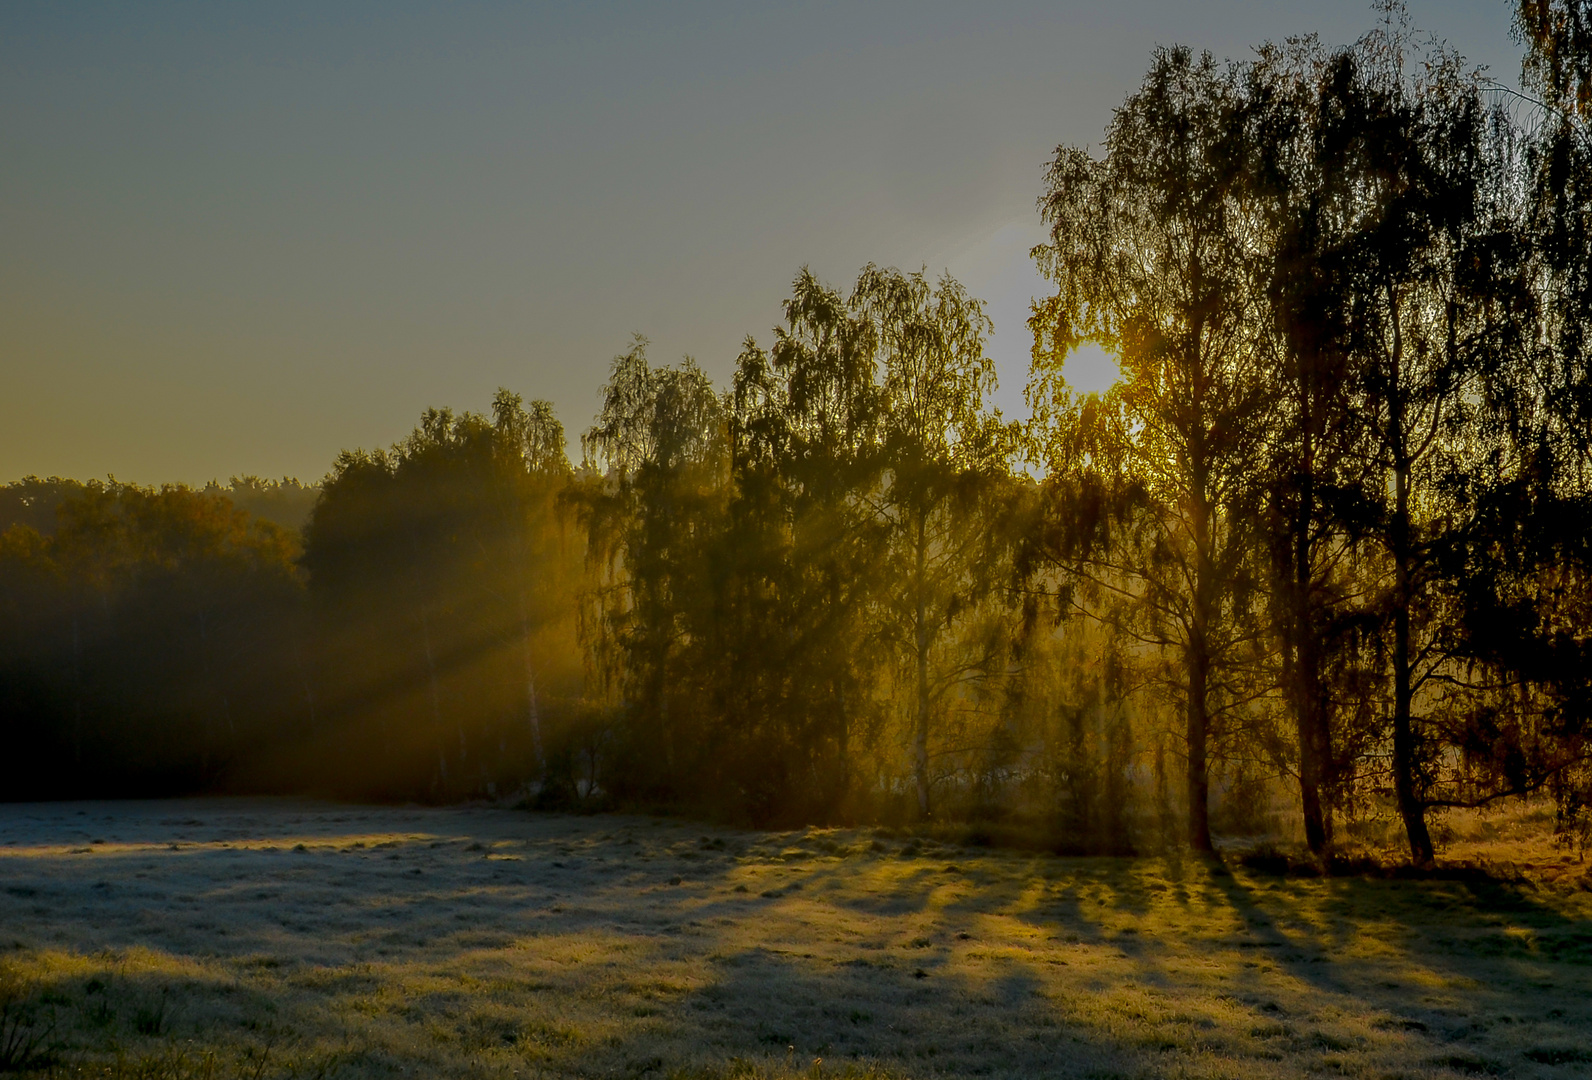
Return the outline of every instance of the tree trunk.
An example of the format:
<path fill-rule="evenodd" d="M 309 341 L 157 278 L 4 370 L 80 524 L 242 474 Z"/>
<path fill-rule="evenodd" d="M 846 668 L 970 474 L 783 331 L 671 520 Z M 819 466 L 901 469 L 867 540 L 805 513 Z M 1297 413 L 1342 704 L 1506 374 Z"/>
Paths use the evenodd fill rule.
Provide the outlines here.
<path fill-rule="evenodd" d="M 1417 750 L 1412 714 L 1411 628 L 1410 622 L 1411 578 L 1408 509 L 1408 470 L 1401 464 L 1395 473 L 1397 507 L 1392 525 L 1395 567 L 1394 632 L 1394 692 L 1393 745 L 1395 790 L 1399 811 L 1405 826 L 1413 862 L 1420 867 L 1433 864 L 1435 852 L 1424 814 L 1425 807 L 1416 790 Z"/>
<path fill-rule="evenodd" d="M 1195 643 L 1191 645 L 1189 664 L 1189 680 L 1186 715 L 1188 811 L 1188 841 L 1196 851 L 1209 852 L 1213 850 L 1209 821 L 1209 801 L 1208 752 L 1209 718 L 1207 708 L 1209 661 L 1200 633 Z"/>
<path fill-rule="evenodd" d="M 1161 843 L 1168 846 L 1172 843 L 1173 830 L 1173 815 L 1169 790 L 1170 786 L 1166 763 L 1166 738 L 1158 734 L 1155 740 L 1155 750 L 1153 764 L 1154 796 Z"/>
<path fill-rule="evenodd" d="M 296 662 L 299 672 L 308 714 L 309 731 L 314 731 L 316 726 L 316 706 L 313 687 L 307 663 L 305 658 L 300 628 L 295 627 L 293 631 Z"/>
<path fill-rule="evenodd" d="M 850 781 L 850 751 L 849 740 L 850 728 L 844 683 L 836 679 L 833 688 L 833 693 L 836 701 L 837 741 L 837 750 L 839 773 L 835 805 L 845 809 L 849 795 Z"/>
<path fill-rule="evenodd" d="M 82 675 L 82 657 L 80 615 L 75 608 L 72 623 L 72 656 L 73 718 L 71 732 L 74 765 L 80 767 L 82 762 L 82 735 L 84 711 L 84 695 Z"/>
<path fill-rule="evenodd" d="M 1311 538 L 1314 523 L 1313 440 L 1307 430 L 1300 477 L 1299 511 L 1295 526 L 1295 535 L 1292 627 L 1295 642 L 1292 684 L 1300 760 L 1300 791 L 1306 838 L 1311 853 L 1324 856 L 1330 843 L 1330 816 L 1320 793 L 1328 765 L 1329 744 L 1321 692 L 1320 647 L 1311 599 L 1314 555 Z"/>
<path fill-rule="evenodd" d="M 1331 837 L 1330 816 L 1321 794 L 1324 765 L 1322 749 L 1319 701 L 1315 700 L 1308 687 L 1309 673 L 1302 670 L 1297 677 L 1306 684 L 1301 690 L 1301 700 L 1298 704 L 1298 724 L 1301 802 L 1307 846 L 1314 855 L 1321 856 L 1327 853 Z"/>
<path fill-rule="evenodd" d="M 1188 818 L 1188 841 L 1194 850 L 1206 853 L 1213 850 L 1209 821 L 1208 743 L 1210 734 L 1209 683 L 1212 664 L 1209 635 L 1215 612 L 1217 583 L 1211 556 L 1213 526 L 1210 508 L 1204 496 L 1204 477 L 1196 470 L 1195 481 L 1193 536 L 1195 548 L 1194 586 L 1190 635 L 1185 658 L 1187 682 L 1186 719 Z"/>
<path fill-rule="evenodd" d="M 832 679 L 831 692 L 835 707 L 836 737 L 839 774 L 838 779 L 838 789 L 833 805 L 847 810 L 851 780 L 850 723 L 846 693 L 844 668 L 840 668 L 843 674 Z M 831 610 L 840 611 L 842 607 L 840 580 L 837 573 L 832 572 L 828 575 Z"/>
<path fill-rule="evenodd" d="M 429 618 L 425 606 L 421 605 L 420 612 L 424 653 L 428 672 L 431 709 L 434 728 L 440 738 L 444 726 L 440 704 L 440 686 L 429 627 Z M 445 783 L 447 778 L 446 757 L 445 749 L 439 743 L 439 766 Z M 459 733 L 462 761 L 464 736 L 461 728 Z"/>
<path fill-rule="evenodd" d="M 930 814 L 927 746 L 929 731 L 930 698 L 928 675 L 928 652 L 930 635 L 927 623 L 926 570 L 926 515 L 920 512 L 917 519 L 915 590 L 916 725 L 914 745 L 914 768 L 920 817 L 927 818 Z"/>
<path fill-rule="evenodd" d="M 1393 313 L 1393 344 L 1389 419 L 1395 486 L 1395 506 L 1390 528 L 1395 574 L 1394 613 L 1394 673 L 1393 762 L 1396 800 L 1406 831 L 1413 862 L 1419 867 L 1433 864 L 1435 852 L 1425 818 L 1425 807 L 1417 790 L 1417 748 L 1412 713 L 1411 609 L 1413 597 L 1412 568 L 1413 557 L 1409 507 L 1411 463 L 1406 439 L 1401 380 L 1402 340 L 1397 308 L 1390 291 L 1390 308 Z"/>
<path fill-rule="evenodd" d="M 538 772 L 544 778 L 546 774 L 546 763 L 537 696 L 532 645 L 527 602 L 522 588 L 518 595 L 522 653 L 526 691 L 526 701 L 527 717 L 532 736 Z"/>

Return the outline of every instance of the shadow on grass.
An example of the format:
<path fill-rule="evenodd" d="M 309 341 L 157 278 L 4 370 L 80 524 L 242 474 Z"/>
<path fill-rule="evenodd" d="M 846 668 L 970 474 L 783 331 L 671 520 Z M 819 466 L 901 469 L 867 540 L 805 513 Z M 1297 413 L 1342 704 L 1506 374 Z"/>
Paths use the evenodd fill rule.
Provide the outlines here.
<path fill-rule="evenodd" d="M 1124 1077 L 1157 1075 L 1156 1058 L 1072 1020 L 1067 1004 L 1051 997 L 1043 980 L 1022 964 L 982 980 L 953 972 L 930 956 L 911 961 L 895 957 L 827 964 L 806 962 L 754 949 L 725 958 L 712 982 L 681 1003 L 733 1057 L 781 1075 L 821 1061 L 824 1069 L 878 1070 L 887 1075 Z"/>
<path fill-rule="evenodd" d="M 204 1037 L 221 1074 L 266 1044 L 261 1024 L 317 1032 L 314 1053 L 330 1061 L 328 1016 L 349 1023 L 389 1057 L 340 1058 L 342 1075 L 383 1075 L 446 1044 L 454 1054 L 435 1074 L 505 1075 L 515 1067 L 638 1076 L 833 1075 L 836 1067 L 875 1075 L 1288 1076 L 1315 1069 L 1367 1075 L 1449 1076 L 1487 1069 L 1548 1077 L 1574 1074 L 1592 1028 L 1592 933 L 1587 904 L 1509 881 L 1285 877 L 1183 857 L 1074 858 L 870 840 L 867 834 L 749 834 L 633 819 L 512 819 L 431 811 L 396 816 L 413 834 L 375 840 L 360 831 L 381 815 L 338 811 L 264 829 L 278 850 L 224 848 L 225 832 L 210 827 L 210 847 L 76 854 L 40 850 L 0 860 L 0 924 L 79 951 L 43 983 L 76 1050 L 102 1063 L 118 1052 L 159 1054 Z M 127 948 L 166 949 L 143 967 L 125 962 Z M 280 1049 L 264 1076 L 289 1075 Z M 285 840 L 315 837 L 299 852 Z M 317 1062 L 306 1048 L 294 1068 Z"/>

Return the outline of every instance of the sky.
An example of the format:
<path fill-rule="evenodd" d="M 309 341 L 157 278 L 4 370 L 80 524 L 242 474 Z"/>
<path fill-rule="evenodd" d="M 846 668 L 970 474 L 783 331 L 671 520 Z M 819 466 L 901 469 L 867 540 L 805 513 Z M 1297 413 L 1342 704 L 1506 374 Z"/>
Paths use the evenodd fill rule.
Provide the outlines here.
<path fill-rule="evenodd" d="M 385 446 L 406 435 L 426 406 L 484 410 L 497 386 L 553 402 L 573 440 L 592 420 L 611 358 L 642 332 L 660 364 L 689 354 L 723 383 L 747 334 L 766 342 L 799 267 L 844 287 L 867 262 L 950 272 L 990 305 L 1001 409 L 1022 416 L 1030 299 L 1046 291 L 1027 254 L 1044 237 L 1036 209 L 1044 166 L 1058 144 L 1096 145 L 1114 107 L 1137 85 L 1157 44 L 1181 43 L 1237 59 L 1265 40 L 1312 32 L 1332 43 L 1353 41 L 1376 23 L 1361 0 L 906 3 L 227 3 L 51 4 L 9 0 L 0 22 L 0 482 L 29 474 L 197 484 L 244 474 L 319 480 L 342 449 Z M 1507 0 L 1411 0 L 1413 20 L 1513 86 L 1520 66 Z M 1068 365 L 1075 386 L 1102 389 L 1114 369 L 1098 351 Z"/>

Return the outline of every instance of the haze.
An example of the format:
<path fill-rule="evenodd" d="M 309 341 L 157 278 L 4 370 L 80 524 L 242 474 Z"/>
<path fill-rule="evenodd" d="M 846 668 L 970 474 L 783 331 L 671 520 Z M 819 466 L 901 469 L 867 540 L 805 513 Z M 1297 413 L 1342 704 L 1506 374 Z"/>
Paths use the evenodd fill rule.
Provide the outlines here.
<path fill-rule="evenodd" d="M 1374 22 L 1365 4 L 1138 2 L 1108 4 L 636 5 L 267 5 L 7 5 L 0 15 L 0 301 L 0 478 L 31 474 L 197 483 L 242 473 L 320 478 L 340 448 L 384 445 L 406 433 L 426 405 L 483 408 L 497 385 L 553 401 L 572 436 L 589 424 L 609 360 L 640 330 L 661 362 L 689 352 L 722 382 L 746 333 L 765 337 L 800 265 L 842 285 L 866 262 L 950 270 L 991 306 L 1003 409 L 1021 415 L 1029 298 L 1043 291 L 1026 253 L 1041 236 L 1035 205 L 1043 163 L 1059 142 L 1095 142 L 1110 111 L 1141 77 L 1154 44 L 1179 41 L 1237 57 L 1262 40 L 1312 30 L 1330 41 L 1352 40 Z M 1412 3 L 1414 17 L 1511 85 L 1518 75 L 1506 3 Z M 1098 354 L 1078 360 L 1073 381 L 1089 389 L 1109 382 L 1111 363 Z"/>

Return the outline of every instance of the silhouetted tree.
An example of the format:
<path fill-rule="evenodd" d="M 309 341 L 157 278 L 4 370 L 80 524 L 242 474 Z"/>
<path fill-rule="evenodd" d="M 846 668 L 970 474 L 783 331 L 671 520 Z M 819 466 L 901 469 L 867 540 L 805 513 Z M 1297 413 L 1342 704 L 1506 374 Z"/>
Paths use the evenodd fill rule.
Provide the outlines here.
<path fill-rule="evenodd" d="M 1167 684 L 1184 709 L 1190 844 L 1210 851 L 1209 762 L 1214 742 L 1255 695 L 1249 671 L 1256 643 L 1254 560 L 1258 462 L 1276 413 L 1275 388 L 1263 376 L 1268 342 L 1248 263 L 1257 213 L 1244 199 L 1236 77 L 1207 57 L 1176 49 L 1158 51 L 1143 84 L 1116 112 L 1099 159 L 1063 146 L 1052 162 L 1041 207 L 1052 236 L 1034 255 L 1058 292 L 1034 306 L 1036 377 L 1029 391 L 1039 420 L 1040 453 L 1052 469 L 1088 468 L 1114 507 L 1112 527 L 1073 564 L 1101 592 L 1127 599 L 1133 634 L 1147 644 L 1176 655 Z M 1064 358 L 1079 340 L 1095 340 L 1119 355 L 1123 378 L 1101 404 L 1080 409 L 1070 400 L 1060 375 Z"/>
<path fill-rule="evenodd" d="M 992 492 L 997 492 L 1011 453 L 1006 430 L 983 400 L 996 383 L 993 364 L 983 353 L 990 325 L 982 305 L 948 275 L 932 286 L 925 275 L 869 266 L 860 274 L 852 302 L 871 327 L 883 367 L 882 410 L 884 464 L 889 471 L 877 504 L 895 570 L 887 601 L 893 639 L 912 667 L 913 773 L 919 815 L 931 814 L 929 748 L 936 710 L 968 675 L 988 671 L 999 659 L 999 639 L 960 642 L 947 656 L 937 657 L 948 637 L 999 580 Z"/>
<path fill-rule="evenodd" d="M 719 563 L 727 662 L 717 683 L 722 719 L 738 774 L 729 785 L 743 789 L 754 818 L 797 813 L 822 819 L 849 810 L 860 736 L 870 736 L 876 719 L 879 644 L 871 622 L 881 580 L 884 534 L 872 511 L 881 485 L 880 396 L 873 329 L 836 290 L 821 284 L 804 268 L 797 276 L 769 353 L 748 338 L 738 359 L 731 400 L 732 471 L 735 490 Z"/>
<path fill-rule="evenodd" d="M 286 723 L 301 722 L 285 644 L 292 641 L 302 613 L 301 586 L 292 563 L 298 547 L 292 534 L 237 510 L 225 497 L 170 484 L 158 489 L 92 481 L 61 499 L 55 508 L 56 525 L 48 537 L 28 525 L 15 525 L 0 537 L 0 703 L 11 749 L 0 774 L 11 798 L 192 792 L 227 780 Z"/>
<path fill-rule="evenodd" d="M 326 714 L 325 735 L 344 753 L 364 753 L 380 765 L 323 781 L 360 790 L 440 796 L 483 790 L 539 777 L 546 766 L 544 669 L 566 700 L 576 696 L 572 643 L 575 581 L 580 554 L 564 539 L 556 504 L 570 477 L 560 426 L 545 401 L 525 407 L 519 396 L 499 390 L 491 418 L 429 409 L 413 433 L 390 451 L 345 452 L 328 478 L 306 533 L 305 565 L 317 622 L 317 677 Z"/>
<path fill-rule="evenodd" d="M 726 410 L 707 378 L 689 357 L 676 367 L 654 368 L 647 362 L 645 338 L 638 336 L 630 351 L 615 358 L 603 395 L 603 409 L 581 440 L 586 457 L 582 487 L 574 496 L 587 533 L 587 556 L 596 574 L 581 625 L 598 684 L 615 693 L 628 742 L 623 769 L 615 778 L 637 796 L 666 799 L 680 797 L 689 781 L 696 684 L 709 616 L 708 557 L 722 524 L 728 495 Z"/>

